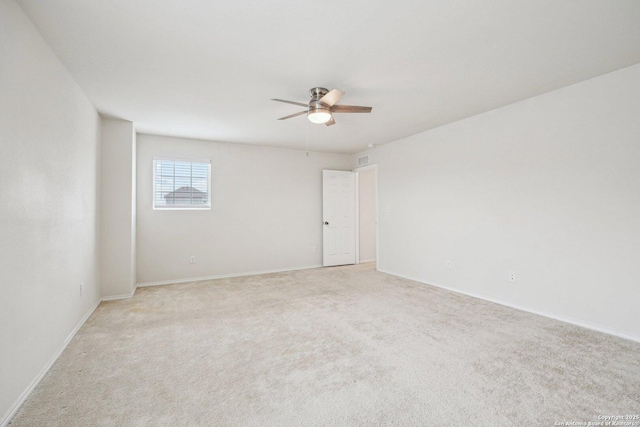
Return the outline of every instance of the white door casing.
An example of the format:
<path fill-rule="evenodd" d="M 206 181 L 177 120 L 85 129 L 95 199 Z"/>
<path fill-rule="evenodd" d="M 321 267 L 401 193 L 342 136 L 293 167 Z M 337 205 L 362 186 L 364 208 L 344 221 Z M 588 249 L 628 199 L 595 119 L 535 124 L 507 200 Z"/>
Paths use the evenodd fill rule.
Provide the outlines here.
<path fill-rule="evenodd" d="M 356 260 L 355 248 L 356 238 L 356 173 L 348 171 L 323 170 L 323 266 L 329 266 L 355 264 Z"/>

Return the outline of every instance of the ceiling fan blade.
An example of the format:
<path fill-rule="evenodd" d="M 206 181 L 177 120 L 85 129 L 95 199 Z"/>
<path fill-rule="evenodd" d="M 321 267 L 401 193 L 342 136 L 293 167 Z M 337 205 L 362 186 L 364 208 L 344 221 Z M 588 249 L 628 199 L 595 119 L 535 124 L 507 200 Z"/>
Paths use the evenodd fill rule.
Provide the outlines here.
<path fill-rule="evenodd" d="M 372 107 L 360 106 L 340 105 L 336 105 L 331 108 L 331 112 L 338 113 L 369 113 L 372 111 Z"/>
<path fill-rule="evenodd" d="M 304 107 L 308 107 L 308 104 L 291 101 L 279 99 L 270 99 L 273 101 L 281 102 L 291 104 L 300 106 Z"/>
<path fill-rule="evenodd" d="M 319 101 L 329 106 L 332 106 L 338 102 L 344 94 L 345 93 L 337 89 L 333 89 L 321 98 Z"/>
<path fill-rule="evenodd" d="M 303 114 L 307 114 L 308 111 L 306 110 L 304 111 L 303 111 L 286 116 L 278 119 L 279 120 L 283 120 L 291 118 L 302 115 Z"/>
<path fill-rule="evenodd" d="M 333 117 L 331 117 L 331 119 L 325 123 L 326 126 L 330 126 L 335 124 L 336 123 Z"/>

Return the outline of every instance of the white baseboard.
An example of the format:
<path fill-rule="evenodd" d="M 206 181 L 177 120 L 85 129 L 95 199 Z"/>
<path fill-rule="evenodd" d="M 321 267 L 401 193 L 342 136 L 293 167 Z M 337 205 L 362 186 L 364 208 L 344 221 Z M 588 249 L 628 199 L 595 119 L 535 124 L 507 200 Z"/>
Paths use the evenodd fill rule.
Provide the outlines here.
<path fill-rule="evenodd" d="M 130 294 L 117 295 L 111 296 L 106 296 L 101 298 L 101 301 L 111 301 L 116 300 L 129 299 L 133 297 L 134 296 L 137 289 L 137 285 Z"/>
<path fill-rule="evenodd" d="M 577 326 L 615 336 L 637 342 L 640 342 L 640 336 L 636 336 L 623 331 L 611 329 L 588 323 L 565 316 L 557 315 L 532 309 L 516 305 L 503 301 L 477 294 L 462 291 L 446 286 L 434 283 L 427 283 L 420 279 L 389 271 L 378 269 L 380 272 L 418 282 L 424 284 L 444 289 L 449 291 L 483 300 L 501 305 L 507 307 L 534 314 Z"/>
<path fill-rule="evenodd" d="M 99 305 L 100 301 L 89 310 L 67 337 L 61 347 L 58 351 L 43 368 L 30 384 L 20 395 L 8 411 L 0 420 L 0 427 L 5 427 L 13 417 L 44 377 L 66 348 L 78 331 Z"/>
<path fill-rule="evenodd" d="M 322 265 L 310 265 L 312 266 L 297 267 L 293 268 L 269 270 L 249 272 L 220 275 L 199 277 L 181 279 L 177 279 L 161 281 L 138 283 L 136 287 L 143 287 L 174 284 L 192 282 L 212 280 L 237 277 L 252 276 L 256 275 L 278 273 L 282 272 L 312 269 L 322 267 Z"/>
<path fill-rule="evenodd" d="M 369 259 L 361 260 L 363 259 L 359 260 L 360 265 L 361 264 L 364 263 L 375 262 L 376 260 L 374 257 L 373 259 Z"/>

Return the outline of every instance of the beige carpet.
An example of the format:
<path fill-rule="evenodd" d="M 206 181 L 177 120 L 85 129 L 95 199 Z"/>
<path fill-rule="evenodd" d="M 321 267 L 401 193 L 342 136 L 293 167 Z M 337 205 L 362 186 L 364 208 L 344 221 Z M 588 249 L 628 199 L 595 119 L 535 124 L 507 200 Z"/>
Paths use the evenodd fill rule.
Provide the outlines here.
<path fill-rule="evenodd" d="M 640 344 L 540 317 L 378 272 L 367 264 L 138 289 L 134 299 L 102 303 L 15 417 L 10 426 L 175 426 L 226 425 L 263 426 L 319 425 L 552 426 L 554 422 L 597 421 L 597 415 L 640 414 Z"/>

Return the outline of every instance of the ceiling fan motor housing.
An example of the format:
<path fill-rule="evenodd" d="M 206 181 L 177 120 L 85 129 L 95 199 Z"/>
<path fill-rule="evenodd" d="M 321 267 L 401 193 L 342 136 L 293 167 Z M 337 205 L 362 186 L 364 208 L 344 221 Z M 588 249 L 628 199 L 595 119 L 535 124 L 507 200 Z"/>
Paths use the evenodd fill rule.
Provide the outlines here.
<path fill-rule="evenodd" d="M 309 90 L 309 95 L 311 96 L 312 100 L 313 101 L 321 99 L 321 98 L 329 92 L 328 89 L 321 87 L 314 87 Z"/>
<path fill-rule="evenodd" d="M 309 111 L 323 110 L 330 111 L 330 107 L 327 105 L 321 102 L 316 100 L 313 100 L 309 102 Z"/>
<path fill-rule="evenodd" d="M 315 123 L 325 123 L 331 119 L 331 111 L 330 106 L 320 102 L 320 99 L 329 92 L 326 88 L 318 87 L 310 89 L 309 93 L 311 97 L 309 104 L 307 115 L 310 120 Z"/>

